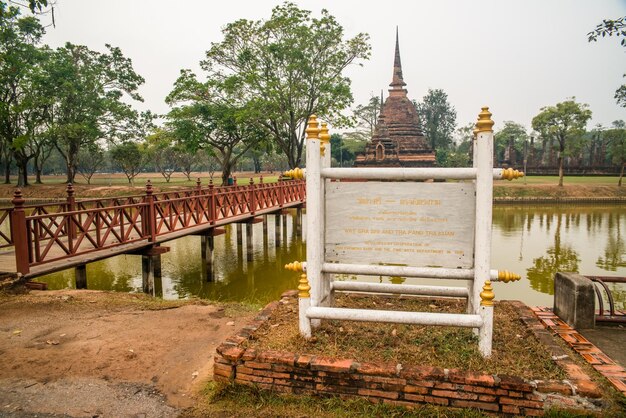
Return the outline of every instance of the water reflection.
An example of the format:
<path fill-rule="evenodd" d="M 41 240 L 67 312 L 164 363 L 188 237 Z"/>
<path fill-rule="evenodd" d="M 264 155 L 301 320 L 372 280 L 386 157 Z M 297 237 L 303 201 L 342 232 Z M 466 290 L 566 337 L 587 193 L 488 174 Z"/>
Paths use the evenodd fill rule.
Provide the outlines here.
<path fill-rule="evenodd" d="M 626 276 L 626 246 L 622 232 L 626 226 L 626 208 L 616 205 L 594 206 L 543 206 L 495 206 L 493 212 L 492 265 L 493 269 L 506 269 L 523 275 L 521 281 L 513 283 L 496 283 L 494 287 L 497 299 L 519 299 L 530 305 L 552 306 L 553 276 L 558 271 L 574 271 L 590 275 Z M 225 234 L 213 237 L 213 251 L 207 253 L 208 242 L 203 246 L 201 236 L 190 236 L 164 244 L 172 249 L 162 257 L 163 293 L 164 298 L 185 298 L 193 296 L 212 299 L 257 301 L 266 302 L 277 298 L 283 291 L 297 286 L 297 274 L 282 269 L 285 263 L 305 259 L 305 244 L 298 229 L 296 211 L 292 210 L 285 216 L 268 215 L 266 224 L 260 223 L 252 225 L 252 240 L 246 232 L 246 225 L 242 227 L 242 245 L 237 244 L 237 227 L 233 225 L 225 226 Z M 126 255 L 87 265 L 88 288 L 123 291 L 141 291 L 141 261 L 139 256 Z M 458 281 L 406 279 L 402 277 L 368 277 L 364 280 L 409 284 L 464 285 Z M 73 269 L 44 278 L 52 288 L 74 287 Z M 626 296 L 623 286 L 610 284 L 619 306 L 623 309 Z M 356 279 L 352 276 L 341 279 Z"/>

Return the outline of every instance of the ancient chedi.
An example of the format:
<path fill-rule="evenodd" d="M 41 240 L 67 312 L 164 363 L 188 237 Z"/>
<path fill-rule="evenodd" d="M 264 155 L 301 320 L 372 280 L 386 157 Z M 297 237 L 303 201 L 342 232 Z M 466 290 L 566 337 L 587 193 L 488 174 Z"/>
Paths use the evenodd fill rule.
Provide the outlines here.
<path fill-rule="evenodd" d="M 398 33 L 396 33 L 396 41 L 393 76 L 389 91 L 389 95 L 383 105 L 371 139 L 366 146 L 365 152 L 356 156 L 355 167 L 375 166 L 382 167 L 430 167 L 435 166 L 435 154 L 431 148 L 427 139 L 420 130 L 418 114 L 414 105 L 407 96 L 406 84 L 403 79 L 399 47 Z"/>

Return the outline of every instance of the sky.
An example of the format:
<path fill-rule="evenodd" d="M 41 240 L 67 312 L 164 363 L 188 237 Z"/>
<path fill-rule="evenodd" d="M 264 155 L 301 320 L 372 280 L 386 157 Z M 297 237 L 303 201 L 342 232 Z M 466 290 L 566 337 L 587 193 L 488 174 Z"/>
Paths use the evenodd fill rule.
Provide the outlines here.
<path fill-rule="evenodd" d="M 345 73 L 351 80 L 355 105 L 366 103 L 371 95 L 386 94 L 392 75 L 396 25 L 398 26 L 404 79 L 410 98 L 420 101 L 430 89 L 443 89 L 457 112 L 457 127 L 474 121 L 482 106 L 489 106 L 497 129 L 505 121 L 514 121 L 530 128 L 531 120 L 541 109 L 573 97 L 579 102 L 588 104 L 593 113 L 588 129 L 598 124 L 608 126 L 616 119 L 626 120 L 626 108 L 618 107 L 613 97 L 616 89 L 626 82 L 626 48 L 621 46 L 618 38 L 607 38 L 589 44 L 586 34 L 604 19 L 626 16 L 626 0 L 483 0 L 473 1 L 451 0 L 389 0 L 385 1 L 355 0 L 299 0 L 296 4 L 317 16 L 326 8 L 344 28 L 347 38 L 362 32 L 369 33 L 372 49 L 371 58 L 360 65 L 351 65 Z M 222 40 L 221 30 L 226 24 L 242 18 L 253 20 L 268 19 L 277 0 L 180 1 L 150 0 L 55 0 L 55 27 L 48 27 L 43 41 L 52 47 L 61 46 L 67 41 L 105 52 L 105 42 L 120 47 L 126 57 L 132 58 L 135 70 L 147 80 L 140 91 L 145 100 L 136 108 L 163 114 L 169 109 L 164 101 L 181 69 L 189 68 L 201 75 L 199 64 L 209 46 Z"/>

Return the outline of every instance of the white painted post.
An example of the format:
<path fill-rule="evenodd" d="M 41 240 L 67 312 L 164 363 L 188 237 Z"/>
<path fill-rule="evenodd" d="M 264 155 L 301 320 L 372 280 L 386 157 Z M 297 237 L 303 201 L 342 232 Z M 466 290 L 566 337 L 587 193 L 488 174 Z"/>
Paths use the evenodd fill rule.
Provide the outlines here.
<path fill-rule="evenodd" d="M 331 147 L 329 130 L 326 123 L 322 121 L 319 136 L 320 144 L 321 170 L 331 167 Z M 325 204 L 325 186 L 326 180 L 322 178 L 320 182 L 320 223 L 323 227 L 320 228 L 320 253 L 323 261 L 325 253 L 325 227 L 326 223 Z M 320 277 L 322 281 L 321 285 L 320 306 L 332 306 L 332 294 L 331 281 L 332 275 L 328 273 L 322 272 Z M 317 324 L 317 320 L 313 323 Z"/>
<path fill-rule="evenodd" d="M 310 308 L 311 304 L 311 300 L 309 292 L 311 288 L 309 285 L 306 274 L 302 274 L 300 278 L 300 282 L 298 287 L 299 293 L 299 327 L 300 333 L 303 337 L 308 339 L 312 336 L 311 325 L 311 320 L 307 317 L 306 312 Z"/>
<path fill-rule="evenodd" d="M 475 162 L 477 170 L 476 189 L 476 208 L 474 278 L 471 294 L 473 313 L 478 314 L 480 299 L 480 293 L 485 282 L 490 277 L 491 245 L 492 213 L 493 179 L 493 122 L 490 118 L 492 114 L 488 111 L 488 107 L 483 107 L 477 121 L 477 137 L 475 150 Z"/>
<path fill-rule="evenodd" d="M 307 267 L 307 275 L 311 287 L 310 296 L 310 306 L 319 306 L 322 294 L 321 271 L 323 242 L 321 242 L 324 235 L 324 225 L 321 218 L 322 214 L 321 207 L 323 203 L 320 192 L 321 188 L 321 178 L 320 173 L 321 165 L 319 131 L 317 119 L 315 115 L 311 115 L 308 121 L 308 125 L 306 129 L 307 140 L 306 149 L 306 179 L 307 201 L 307 253 L 306 257 Z M 321 322 L 317 320 L 311 325 L 316 326 Z"/>
<path fill-rule="evenodd" d="M 468 314 L 474 313 L 474 303 L 473 296 L 474 280 L 472 280 L 467 282 L 467 286 L 470 297 L 467 298 L 467 305 L 466 310 Z M 475 170 L 477 166 L 477 142 L 478 130 L 476 127 L 473 131 L 472 146 L 472 166 Z M 476 178 L 473 182 L 476 183 Z"/>
<path fill-rule="evenodd" d="M 479 329 L 479 349 L 483 357 L 490 357 L 492 350 L 493 318 L 493 300 L 495 296 L 491 286 L 491 282 L 487 280 L 480 295 L 481 299 L 479 313 L 482 320 L 482 325 Z"/>

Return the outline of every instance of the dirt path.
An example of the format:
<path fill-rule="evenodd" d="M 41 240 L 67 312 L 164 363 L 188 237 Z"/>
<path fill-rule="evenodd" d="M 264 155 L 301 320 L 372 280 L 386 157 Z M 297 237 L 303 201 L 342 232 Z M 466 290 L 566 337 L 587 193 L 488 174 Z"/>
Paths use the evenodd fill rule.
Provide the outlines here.
<path fill-rule="evenodd" d="M 0 416 L 35 416 L 30 414 L 42 414 L 98 417 L 163 417 L 176 416 L 180 410 L 193 405 L 198 392 L 211 376 L 213 355 L 216 346 L 234 332 L 234 328 L 243 324 L 252 316 L 252 312 L 201 304 L 176 304 L 150 299 L 145 296 L 94 291 L 65 290 L 36 292 L 24 295 L 0 297 Z"/>

